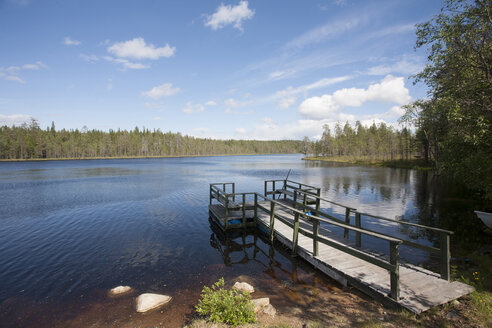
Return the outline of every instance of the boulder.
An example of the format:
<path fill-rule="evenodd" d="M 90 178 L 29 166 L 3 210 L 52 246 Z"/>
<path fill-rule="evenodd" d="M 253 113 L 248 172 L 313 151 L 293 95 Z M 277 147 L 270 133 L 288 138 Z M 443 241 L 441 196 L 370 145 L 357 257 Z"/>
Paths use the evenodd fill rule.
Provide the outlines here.
<path fill-rule="evenodd" d="M 270 303 L 269 298 L 260 298 L 256 299 L 252 299 L 251 302 L 252 302 L 254 307 L 254 311 L 255 313 L 259 312 L 262 308 L 266 306 Z"/>
<path fill-rule="evenodd" d="M 129 292 L 133 289 L 129 286 L 117 286 L 117 287 L 110 289 L 109 294 L 112 296 L 116 296 L 124 294 Z"/>
<path fill-rule="evenodd" d="M 243 292 L 252 293 L 254 292 L 254 287 L 249 284 L 245 282 L 236 282 L 233 287 L 239 291 Z"/>
<path fill-rule="evenodd" d="M 139 295 L 136 300 L 136 311 L 142 313 L 159 307 L 169 302 L 172 298 L 172 297 L 165 295 L 149 293 L 145 293 L 140 295 Z"/>
<path fill-rule="evenodd" d="M 276 309 L 270 304 L 268 304 L 264 306 L 262 310 L 263 310 L 264 313 L 274 318 L 276 313 Z"/>

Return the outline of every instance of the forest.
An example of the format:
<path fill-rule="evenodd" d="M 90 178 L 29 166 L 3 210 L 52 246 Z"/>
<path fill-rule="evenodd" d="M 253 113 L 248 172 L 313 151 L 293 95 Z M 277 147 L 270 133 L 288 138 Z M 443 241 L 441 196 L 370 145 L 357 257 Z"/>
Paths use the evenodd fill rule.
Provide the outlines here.
<path fill-rule="evenodd" d="M 378 124 L 374 123 L 368 128 L 357 121 L 354 127 L 347 122 L 342 126 L 340 123 L 335 124 L 333 133 L 328 125 L 325 125 L 322 137 L 319 141 L 314 141 L 306 148 L 304 139 L 303 150 L 305 153 L 309 153 L 327 158 L 333 158 L 357 161 L 367 161 L 369 162 L 380 161 L 408 160 L 422 157 L 425 158 L 425 147 L 420 147 L 415 136 L 409 129 L 405 127 L 400 130 L 394 128 L 383 123 Z"/>
<path fill-rule="evenodd" d="M 407 159 L 414 157 L 420 158 L 431 165 L 436 176 L 443 176 L 465 186 L 470 190 L 477 191 L 488 199 L 492 199 L 492 0 L 446 0 L 440 13 L 426 22 L 416 25 L 416 40 L 415 49 L 423 48 L 427 55 L 427 64 L 421 71 L 412 77 L 415 83 L 424 83 L 428 89 L 427 97 L 404 106 L 405 113 L 398 122 L 408 126 L 413 126 L 414 136 L 405 128 L 400 131 L 395 131 L 382 125 L 365 128 L 358 123 L 354 128 L 347 124 L 343 127 L 337 125 L 333 134 L 326 126 L 322 139 L 312 144 L 312 153 L 330 157 L 345 157 L 372 161 L 377 160 Z"/>
<path fill-rule="evenodd" d="M 252 140 L 220 140 L 196 138 L 178 133 L 164 132 L 157 130 L 140 129 L 137 127 L 132 131 L 121 130 L 105 132 L 98 130 L 89 130 L 85 127 L 81 130 L 56 130 L 54 121 L 47 129 L 41 129 L 37 121 L 33 119 L 29 124 L 10 127 L 6 126 L 0 127 L 0 159 L 37 159 L 50 158 L 55 159 L 70 158 L 140 157 L 217 155 L 250 154 L 300 153 L 302 142 L 294 140 L 264 141 Z"/>

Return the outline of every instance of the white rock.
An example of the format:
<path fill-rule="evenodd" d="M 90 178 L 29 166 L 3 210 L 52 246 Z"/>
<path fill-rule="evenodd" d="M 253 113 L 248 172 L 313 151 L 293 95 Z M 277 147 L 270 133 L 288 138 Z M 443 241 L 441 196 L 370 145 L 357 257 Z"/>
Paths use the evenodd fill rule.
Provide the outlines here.
<path fill-rule="evenodd" d="M 118 286 L 116 287 L 111 289 L 109 292 L 110 295 L 115 296 L 127 293 L 131 291 L 133 289 L 129 286 Z"/>
<path fill-rule="evenodd" d="M 153 309 L 157 308 L 169 302 L 172 298 L 172 297 L 165 295 L 149 293 L 145 293 L 140 295 L 139 295 L 136 300 L 136 311 L 139 312 L 146 312 Z"/>
<path fill-rule="evenodd" d="M 261 309 L 270 303 L 269 298 L 260 298 L 256 299 L 252 299 L 251 302 L 253 303 L 254 307 L 254 312 L 256 313 Z"/>
<path fill-rule="evenodd" d="M 276 310 L 271 304 L 267 304 L 267 305 L 262 308 L 264 309 L 262 309 L 264 313 L 271 316 L 272 318 L 275 317 L 276 311 Z"/>
<path fill-rule="evenodd" d="M 249 284 L 245 282 L 236 282 L 233 287 L 239 291 L 250 293 L 253 293 L 254 291 L 254 287 Z"/>

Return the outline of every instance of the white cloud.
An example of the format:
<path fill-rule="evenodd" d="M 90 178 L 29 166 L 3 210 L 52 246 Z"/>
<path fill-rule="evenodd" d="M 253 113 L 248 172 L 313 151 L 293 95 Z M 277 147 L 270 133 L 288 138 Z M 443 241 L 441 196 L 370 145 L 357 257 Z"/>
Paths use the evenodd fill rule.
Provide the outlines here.
<path fill-rule="evenodd" d="M 300 104 L 299 108 L 299 112 L 303 115 L 307 117 L 318 119 L 330 117 L 341 107 L 332 99 L 334 98 L 330 95 L 324 95 L 320 97 L 312 97 L 305 100 Z"/>
<path fill-rule="evenodd" d="M 205 108 L 203 105 L 199 104 L 192 104 L 191 102 L 187 102 L 185 107 L 184 107 L 182 111 L 185 113 L 189 114 L 202 112 L 206 109 Z"/>
<path fill-rule="evenodd" d="M 147 44 L 143 38 L 139 37 L 134 39 L 122 42 L 117 42 L 107 48 L 108 52 L 118 57 L 137 59 L 150 59 L 155 60 L 161 57 L 170 57 L 174 55 L 175 51 L 175 47 L 171 47 L 167 44 L 163 47 L 157 48 L 152 44 Z"/>
<path fill-rule="evenodd" d="M 408 24 L 404 24 L 395 26 L 390 26 L 385 28 L 381 30 L 376 31 L 369 35 L 368 38 L 379 38 L 389 36 L 396 34 L 407 33 L 414 33 L 416 23 L 406 23 Z"/>
<path fill-rule="evenodd" d="M 43 69 L 47 69 L 48 67 L 47 65 L 40 61 L 35 62 L 37 63 L 31 64 L 26 64 L 21 67 L 24 69 L 36 70 Z"/>
<path fill-rule="evenodd" d="M 233 24 L 234 27 L 242 31 L 243 30 L 242 25 L 243 21 L 247 19 L 251 19 L 255 14 L 254 10 L 248 9 L 248 1 L 240 1 L 238 5 L 234 6 L 221 4 L 212 15 L 207 16 L 207 18 L 205 22 L 205 26 L 209 26 L 214 30 L 220 29 L 228 25 Z"/>
<path fill-rule="evenodd" d="M 276 92 L 273 98 L 278 100 L 278 107 L 284 109 L 288 108 L 294 104 L 297 100 L 297 95 L 299 94 L 306 93 L 310 90 L 314 89 L 321 88 L 341 82 L 348 80 L 352 77 L 349 76 L 340 76 L 342 77 L 328 78 L 324 78 L 310 84 L 297 87 L 298 88 L 289 87 L 283 90 Z"/>
<path fill-rule="evenodd" d="M 253 111 L 244 111 L 238 110 L 227 108 L 224 112 L 225 114 L 230 115 L 249 115 L 253 113 Z"/>
<path fill-rule="evenodd" d="M 346 88 L 335 91 L 332 95 L 323 95 L 319 97 L 312 97 L 305 100 L 299 105 L 299 112 L 306 117 L 316 119 L 333 119 L 338 115 L 339 119 L 343 113 L 337 113 L 337 111 L 346 106 L 359 107 L 366 102 L 393 103 L 400 105 L 410 102 L 411 98 L 409 94 L 409 90 L 405 87 L 403 77 L 396 77 L 389 75 L 383 79 L 381 83 L 371 84 L 367 89 L 351 88 Z"/>
<path fill-rule="evenodd" d="M 41 61 L 37 61 L 36 63 L 32 64 L 25 64 L 21 66 L 11 66 L 6 68 L 0 67 L 0 78 L 2 78 L 6 80 L 13 81 L 20 83 L 25 83 L 25 80 L 24 80 L 20 77 L 17 75 L 23 70 L 34 70 L 45 69 L 49 67 Z"/>
<path fill-rule="evenodd" d="M 245 128 L 236 128 L 235 131 L 236 134 L 241 135 L 246 135 L 247 132 Z"/>
<path fill-rule="evenodd" d="M 7 76 L 5 76 L 4 79 L 8 80 L 13 81 L 24 84 L 25 82 L 24 80 L 17 76 L 11 75 Z"/>
<path fill-rule="evenodd" d="M 408 56 L 404 55 L 401 59 L 388 63 L 371 67 L 367 73 L 370 75 L 386 75 L 392 73 L 397 73 L 401 74 L 408 75 L 414 74 L 422 70 L 425 64 L 423 62 L 421 58 L 413 56 Z"/>
<path fill-rule="evenodd" d="M 224 105 L 230 108 L 238 108 L 246 106 L 252 103 L 252 101 L 239 101 L 233 98 L 229 98 L 224 101 Z"/>
<path fill-rule="evenodd" d="M 29 123 L 32 119 L 32 116 L 23 114 L 4 115 L 0 114 L 0 126 L 19 126 L 25 123 Z"/>
<path fill-rule="evenodd" d="M 64 44 L 70 46 L 77 46 L 81 44 L 81 41 L 71 39 L 71 38 L 67 36 L 67 37 L 64 38 L 63 43 Z"/>
<path fill-rule="evenodd" d="M 286 48 L 303 48 L 311 44 L 319 43 L 338 36 L 361 25 L 362 25 L 369 21 L 368 15 L 364 14 L 356 15 L 350 17 L 345 17 L 328 23 L 310 30 L 288 42 L 286 45 Z"/>
<path fill-rule="evenodd" d="M 146 107 L 156 109 L 163 109 L 165 107 L 164 103 L 160 102 L 145 102 L 144 105 Z"/>
<path fill-rule="evenodd" d="M 204 104 L 207 106 L 216 106 L 217 104 L 215 101 L 211 100 L 209 101 L 208 101 Z"/>
<path fill-rule="evenodd" d="M 103 58 L 108 61 L 113 63 L 120 64 L 122 65 L 124 69 L 146 69 L 150 68 L 150 66 L 137 62 L 132 62 L 126 59 L 120 58 L 116 58 L 109 56 L 104 56 Z"/>
<path fill-rule="evenodd" d="M 402 105 L 408 103 L 411 99 L 409 91 L 405 86 L 403 77 L 395 77 L 391 75 L 387 75 L 380 83 L 370 85 L 367 89 L 356 89 L 358 88 L 343 89 L 336 91 L 333 95 L 335 101 L 342 106 L 348 106 L 359 107 L 365 102 L 370 101 L 388 103 L 396 103 Z"/>
<path fill-rule="evenodd" d="M 158 99 L 164 97 L 170 96 L 180 92 L 180 88 L 174 88 L 172 87 L 172 83 L 164 83 L 164 84 L 154 87 L 151 90 L 142 92 L 142 96 L 151 97 L 149 98 Z"/>
<path fill-rule="evenodd" d="M 88 62 L 92 62 L 91 63 L 95 62 L 99 60 L 99 57 L 95 55 L 91 55 L 83 54 L 81 52 L 80 56 L 82 59 Z"/>

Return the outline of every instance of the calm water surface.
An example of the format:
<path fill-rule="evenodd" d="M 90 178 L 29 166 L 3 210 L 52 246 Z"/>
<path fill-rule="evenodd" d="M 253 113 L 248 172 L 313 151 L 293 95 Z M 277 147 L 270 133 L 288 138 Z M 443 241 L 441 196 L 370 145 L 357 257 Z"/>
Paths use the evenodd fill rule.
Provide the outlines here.
<path fill-rule="evenodd" d="M 229 278 L 245 275 L 257 277 L 267 284 L 271 281 L 288 282 L 298 262 L 281 253 L 272 253 L 269 245 L 252 235 L 227 240 L 213 232 L 208 219 L 208 184 L 214 182 L 236 182 L 237 192 L 254 191 L 263 192 L 263 181 L 267 179 L 283 179 L 291 168 L 290 179 L 321 187 L 324 197 L 373 214 L 457 230 L 460 237 L 460 223 L 455 220 L 456 215 L 465 216 L 468 223 L 477 219 L 469 213 L 477 204 L 446 196 L 435 186 L 430 173 L 410 170 L 307 162 L 302 161 L 300 155 L 277 155 L 158 159 L 0 163 L 0 325 L 7 325 L 21 307 L 75 302 L 89 302 L 107 289 L 123 284 L 132 286 L 141 291 L 152 291 L 176 295 L 186 289 L 195 291 L 223 276 Z M 437 245 L 437 236 L 414 230 L 403 230 L 398 226 L 367 220 L 362 225 L 378 230 L 417 239 L 428 245 Z M 436 260 L 426 254 L 402 248 L 402 257 L 408 261 L 432 267 Z M 369 239 L 362 242 L 384 253 L 387 247 Z M 343 212 L 334 208 L 325 209 L 343 218 Z M 306 265 L 302 271 L 309 274 L 312 270 Z"/>

